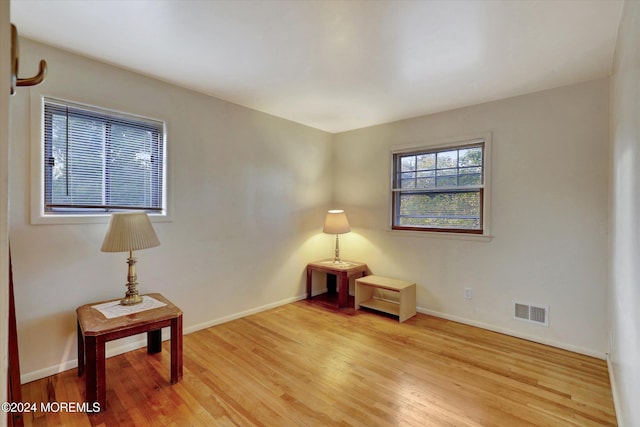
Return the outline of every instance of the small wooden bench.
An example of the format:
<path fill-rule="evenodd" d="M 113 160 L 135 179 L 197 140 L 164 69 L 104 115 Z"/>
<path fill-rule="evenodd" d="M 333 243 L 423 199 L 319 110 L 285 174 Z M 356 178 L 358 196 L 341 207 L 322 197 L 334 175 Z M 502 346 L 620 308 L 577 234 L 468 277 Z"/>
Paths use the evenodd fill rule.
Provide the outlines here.
<path fill-rule="evenodd" d="M 364 307 L 398 316 L 400 322 L 403 322 L 416 314 L 416 288 L 415 283 L 396 279 L 373 275 L 355 279 L 355 310 Z M 388 300 L 376 295 L 376 289 L 392 291 L 399 294 L 398 302 Z"/>

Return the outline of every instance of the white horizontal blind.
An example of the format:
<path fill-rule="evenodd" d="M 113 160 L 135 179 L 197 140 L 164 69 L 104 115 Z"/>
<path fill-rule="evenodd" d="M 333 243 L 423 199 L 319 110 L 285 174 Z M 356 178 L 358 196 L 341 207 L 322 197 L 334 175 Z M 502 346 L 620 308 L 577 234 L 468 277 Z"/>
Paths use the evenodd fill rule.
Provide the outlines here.
<path fill-rule="evenodd" d="M 44 132 L 45 212 L 81 213 L 128 209 L 159 211 L 163 209 L 164 123 L 105 111 L 46 98 L 44 104 L 45 127 Z"/>

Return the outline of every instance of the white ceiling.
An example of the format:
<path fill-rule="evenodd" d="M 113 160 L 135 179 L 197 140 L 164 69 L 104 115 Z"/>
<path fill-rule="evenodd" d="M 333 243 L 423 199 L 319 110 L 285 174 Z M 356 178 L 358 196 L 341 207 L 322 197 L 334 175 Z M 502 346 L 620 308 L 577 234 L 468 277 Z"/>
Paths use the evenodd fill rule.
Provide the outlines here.
<path fill-rule="evenodd" d="M 609 74 L 623 0 L 582 0 L 498 1 L 475 0 L 357 1 L 335 0 L 305 1 L 185 0 L 11 0 L 11 19 L 23 36 L 274 115 L 333 133 L 489 101 L 601 77 Z"/>

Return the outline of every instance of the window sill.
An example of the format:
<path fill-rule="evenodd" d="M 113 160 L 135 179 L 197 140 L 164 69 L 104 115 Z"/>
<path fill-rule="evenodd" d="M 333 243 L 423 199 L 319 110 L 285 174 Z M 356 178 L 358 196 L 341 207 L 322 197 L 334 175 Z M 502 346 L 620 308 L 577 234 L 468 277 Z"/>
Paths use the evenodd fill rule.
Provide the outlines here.
<path fill-rule="evenodd" d="M 493 236 L 488 234 L 470 234 L 462 233 L 440 232 L 409 230 L 399 230 L 388 228 L 386 231 L 392 235 L 408 237 L 429 238 L 452 240 L 477 241 L 480 242 L 490 242 Z"/>
<path fill-rule="evenodd" d="M 32 215 L 30 224 L 35 225 L 74 224 L 108 224 L 111 216 L 111 213 L 102 213 L 100 214 L 85 214 L 67 215 L 63 214 L 47 215 Z M 147 214 L 152 223 L 171 222 L 172 218 L 166 214 Z"/>

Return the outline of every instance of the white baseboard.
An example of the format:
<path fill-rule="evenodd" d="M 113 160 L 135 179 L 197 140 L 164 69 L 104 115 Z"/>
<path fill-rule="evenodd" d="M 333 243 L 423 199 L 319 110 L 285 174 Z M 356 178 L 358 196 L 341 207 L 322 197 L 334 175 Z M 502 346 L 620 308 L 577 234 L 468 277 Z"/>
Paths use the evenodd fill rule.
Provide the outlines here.
<path fill-rule="evenodd" d="M 481 322 L 476 321 L 447 314 L 424 308 L 418 307 L 417 311 L 422 313 L 468 325 L 477 327 L 530 341 L 555 347 L 604 360 L 606 359 L 606 353 L 596 351 L 552 340 L 550 340 L 526 334 L 506 328 L 499 327 Z"/>
<path fill-rule="evenodd" d="M 297 301 L 301 300 L 306 298 L 306 293 L 301 295 L 296 296 L 241 312 L 184 328 L 183 333 L 185 335 L 220 324 L 224 323 L 254 314 Z M 21 383 L 23 384 L 44 378 L 78 367 L 78 359 L 76 358 L 42 369 L 21 374 Z M 134 341 L 111 348 L 106 351 L 106 358 L 108 358 L 141 348 L 147 345 L 146 338 L 142 337 Z M 169 331 L 163 331 L 162 341 L 169 339 Z"/>
<path fill-rule="evenodd" d="M 610 353 L 606 353 L 606 358 L 609 375 L 611 389 L 616 417 L 617 422 L 619 427 L 624 427 L 624 423 L 619 416 L 620 412 L 620 408 L 622 408 L 618 392 L 617 383 L 615 378 L 615 374 L 611 360 Z"/>
<path fill-rule="evenodd" d="M 272 303 L 234 314 L 209 321 L 188 327 L 184 329 L 184 334 L 188 334 L 194 332 L 224 323 L 244 317 L 294 302 L 301 300 L 306 298 L 306 292 L 305 294 L 292 297 Z"/>
<path fill-rule="evenodd" d="M 551 340 L 547 340 L 515 331 L 435 311 L 418 307 L 417 312 L 485 329 L 567 350 L 601 359 L 608 360 L 606 353 L 602 353 L 587 349 Z M 254 314 L 307 298 L 306 293 L 296 296 L 212 320 L 184 328 L 183 333 L 185 335 L 204 329 Z M 21 374 L 21 380 L 23 384 L 63 372 L 77 367 L 78 363 L 77 359 L 73 359 L 46 368 Z M 108 358 L 141 348 L 146 346 L 146 338 L 141 338 L 136 341 L 110 348 L 106 353 L 106 357 Z M 169 338 L 168 331 L 163 331 L 163 341 Z M 613 373 L 609 367 L 610 377 Z M 614 405 L 615 403 L 615 387 L 614 392 Z"/>
<path fill-rule="evenodd" d="M 34 381 L 72 369 L 77 368 L 78 364 L 78 359 L 68 360 L 62 363 L 38 370 L 21 374 L 21 383 L 23 384 Z M 142 338 L 135 341 L 112 348 L 106 351 L 106 358 L 118 355 L 144 347 L 147 345 L 146 338 Z M 166 339 L 163 333 L 163 340 Z"/>

